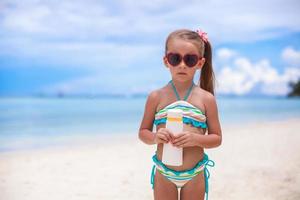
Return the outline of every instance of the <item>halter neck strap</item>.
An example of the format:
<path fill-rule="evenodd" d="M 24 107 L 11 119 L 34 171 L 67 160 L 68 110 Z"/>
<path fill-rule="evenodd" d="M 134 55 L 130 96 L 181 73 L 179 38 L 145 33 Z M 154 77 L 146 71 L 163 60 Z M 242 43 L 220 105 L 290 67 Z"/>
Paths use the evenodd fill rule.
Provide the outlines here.
<path fill-rule="evenodd" d="M 171 83 L 173 90 L 176 96 L 177 100 L 181 100 L 179 95 L 174 84 L 172 80 L 168 83 Z M 186 101 L 189 96 L 194 85 L 194 82 L 192 82 L 192 84 L 188 90 L 183 100 Z"/>

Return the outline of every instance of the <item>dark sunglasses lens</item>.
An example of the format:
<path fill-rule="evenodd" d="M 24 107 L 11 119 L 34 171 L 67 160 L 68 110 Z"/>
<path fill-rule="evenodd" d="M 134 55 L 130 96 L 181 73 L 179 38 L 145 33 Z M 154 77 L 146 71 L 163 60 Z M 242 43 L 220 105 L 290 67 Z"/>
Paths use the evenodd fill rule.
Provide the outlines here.
<path fill-rule="evenodd" d="M 167 56 L 167 59 L 170 64 L 174 66 L 177 66 L 181 61 L 181 56 L 178 54 L 169 53 Z"/>
<path fill-rule="evenodd" d="M 185 64 L 189 67 L 193 67 L 197 64 L 198 60 L 198 56 L 196 55 L 185 55 L 183 59 L 184 59 Z"/>

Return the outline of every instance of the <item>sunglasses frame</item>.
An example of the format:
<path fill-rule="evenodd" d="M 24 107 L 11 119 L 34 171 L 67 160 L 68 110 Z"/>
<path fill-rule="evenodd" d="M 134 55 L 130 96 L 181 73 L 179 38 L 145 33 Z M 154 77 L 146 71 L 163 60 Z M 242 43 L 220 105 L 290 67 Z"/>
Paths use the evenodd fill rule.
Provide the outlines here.
<path fill-rule="evenodd" d="M 189 54 L 181 55 L 180 53 L 176 53 L 170 52 L 165 55 L 167 61 L 171 66 L 175 67 L 177 66 L 183 61 L 186 66 L 190 68 L 191 68 L 195 67 L 202 58 L 203 57 L 200 57 L 196 54 Z M 192 66 L 188 65 L 186 62 L 186 56 L 196 56 L 197 60 L 197 62 Z M 176 65 L 171 64 L 169 60 L 171 59 L 168 57 L 172 55 L 179 55 L 180 62 Z"/>

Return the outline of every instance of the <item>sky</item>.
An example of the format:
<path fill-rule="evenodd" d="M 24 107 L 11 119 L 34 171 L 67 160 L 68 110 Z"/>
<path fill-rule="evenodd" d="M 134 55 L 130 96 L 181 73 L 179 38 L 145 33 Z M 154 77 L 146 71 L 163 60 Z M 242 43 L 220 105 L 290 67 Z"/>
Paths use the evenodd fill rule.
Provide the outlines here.
<path fill-rule="evenodd" d="M 0 0 L 0 96 L 18 95 L 55 94 L 60 93 L 73 95 L 82 94 L 96 95 L 101 94 L 120 94 L 125 95 L 146 94 L 165 85 L 171 78 L 169 71 L 164 66 L 162 60 L 166 38 L 170 32 L 182 28 L 193 30 L 201 29 L 207 33 L 213 48 L 213 63 L 216 80 L 216 93 L 222 95 L 266 95 L 285 96 L 290 90 L 289 83 L 297 81 L 300 77 L 300 2 L 296 0 L 257 0 L 247 1 L 231 0 L 227 1 L 215 0 L 197 0 L 193 1 L 165 0 L 141 1 L 127 0 L 105 1 L 81 0 L 46 0 L 42 1 L 34 0 Z M 200 77 L 197 73 L 195 80 Z"/>

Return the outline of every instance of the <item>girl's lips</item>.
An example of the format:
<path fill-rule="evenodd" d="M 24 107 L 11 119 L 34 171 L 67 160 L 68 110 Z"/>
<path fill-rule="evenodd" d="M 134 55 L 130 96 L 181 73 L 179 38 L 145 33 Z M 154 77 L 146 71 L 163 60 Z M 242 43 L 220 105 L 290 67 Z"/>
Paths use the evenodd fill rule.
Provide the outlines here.
<path fill-rule="evenodd" d="M 182 75 L 186 75 L 187 74 L 183 72 L 180 72 L 176 74 Z"/>

